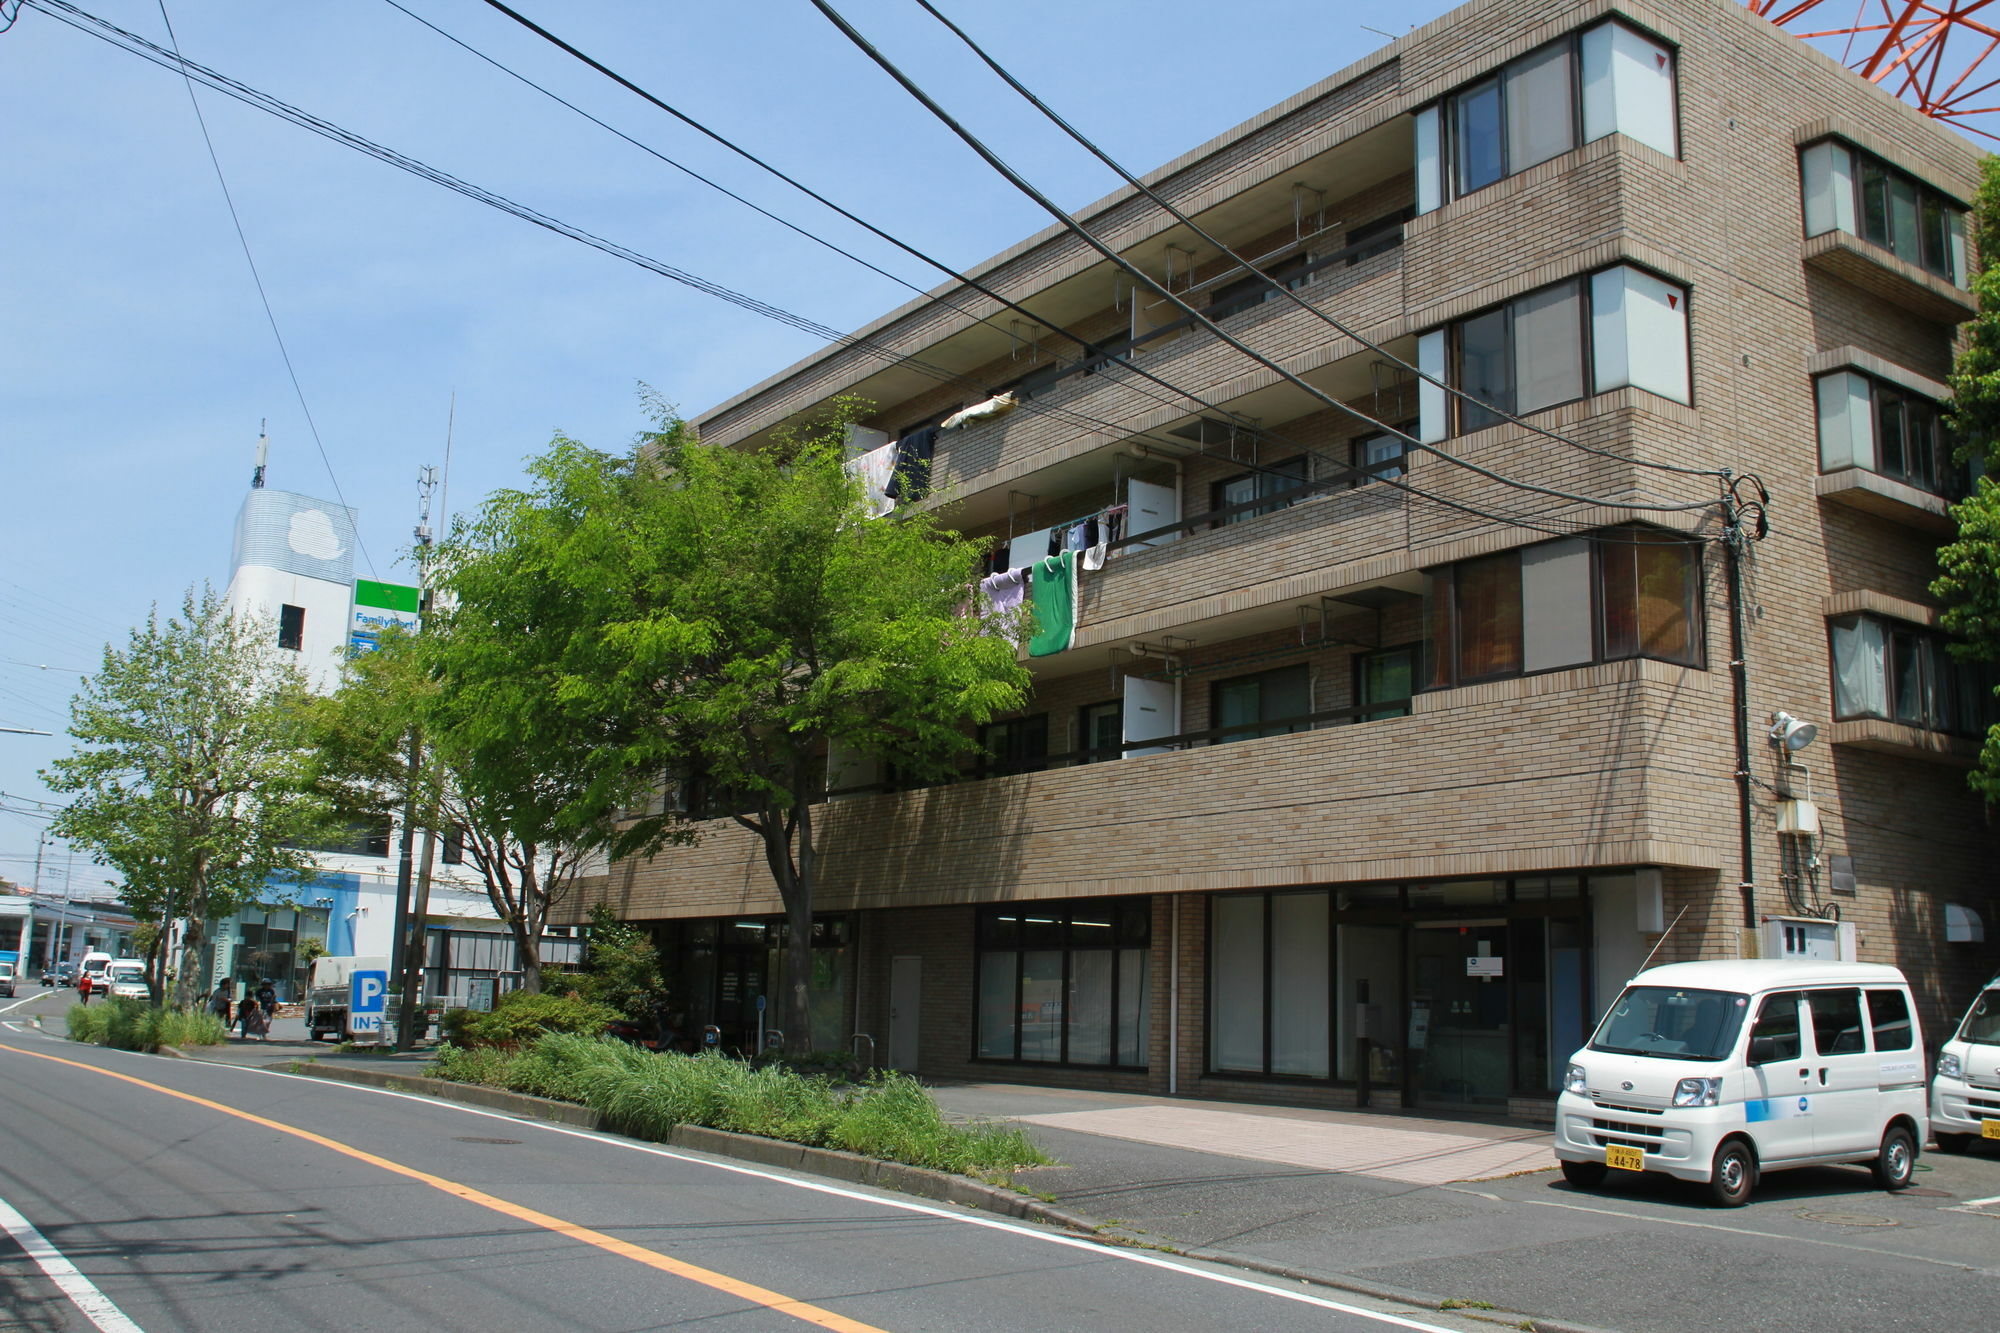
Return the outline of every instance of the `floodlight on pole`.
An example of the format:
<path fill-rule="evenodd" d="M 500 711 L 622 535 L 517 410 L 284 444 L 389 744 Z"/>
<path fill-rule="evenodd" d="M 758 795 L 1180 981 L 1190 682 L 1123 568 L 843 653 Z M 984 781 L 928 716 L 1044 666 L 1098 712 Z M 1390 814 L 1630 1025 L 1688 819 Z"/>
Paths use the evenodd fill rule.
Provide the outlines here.
<path fill-rule="evenodd" d="M 1816 725 L 1796 718 L 1781 710 L 1772 714 L 1768 736 L 1772 745 L 1779 747 L 1789 753 L 1795 753 L 1807 747 L 1817 738 L 1818 730 Z"/>

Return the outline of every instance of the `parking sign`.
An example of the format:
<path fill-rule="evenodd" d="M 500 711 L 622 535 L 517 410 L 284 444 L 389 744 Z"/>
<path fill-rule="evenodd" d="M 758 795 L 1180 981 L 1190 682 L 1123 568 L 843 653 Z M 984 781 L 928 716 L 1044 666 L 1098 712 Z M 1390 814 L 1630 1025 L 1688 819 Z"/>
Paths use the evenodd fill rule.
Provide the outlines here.
<path fill-rule="evenodd" d="M 383 1029 L 383 1021 L 387 992 L 387 972 L 381 969 L 352 972 L 350 979 L 350 1002 L 348 1016 L 348 1031 L 353 1036 L 369 1035 L 379 1039 Z"/>

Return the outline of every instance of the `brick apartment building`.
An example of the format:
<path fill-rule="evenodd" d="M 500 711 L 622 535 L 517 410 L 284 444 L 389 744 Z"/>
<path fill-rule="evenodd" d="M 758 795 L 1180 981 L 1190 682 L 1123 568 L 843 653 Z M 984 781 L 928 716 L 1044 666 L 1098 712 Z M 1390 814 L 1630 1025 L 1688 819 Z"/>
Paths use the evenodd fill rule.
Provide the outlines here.
<path fill-rule="evenodd" d="M 1971 315 L 1965 219 L 1980 160 L 1968 143 L 1728 0 L 1474 0 L 1150 175 L 1148 184 L 1343 330 L 1289 301 L 1129 189 L 1076 214 L 1106 244 L 1356 417 L 1238 352 L 1057 227 L 1026 239 L 973 272 L 1048 322 L 1040 328 L 966 290 L 910 303 L 861 334 L 965 378 L 949 384 L 851 347 L 830 347 L 700 417 L 705 439 L 749 446 L 848 392 L 880 405 L 856 449 L 902 440 L 1009 384 L 1021 408 L 937 434 L 934 477 L 958 524 L 1029 565 L 1080 520 L 1121 523 L 1100 568 L 1083 567 L 1072 646 L 1035 658 L 1029 710 L 985 729 L 992 760 L 954 784 L 904 791 L 837 760 L 822 832 L 816 1045 L 870 1033 L 883 1061 L 923 1072 L 1200 1096 L 1548 1114 L 1565 1058 L 1639 963 L 1757 953 L 1837 918 L 1861 958 L 1907 969 L 1936 1028 L 1997 965 L 1980 929 L 1996 917 L 1995 832 L 1963 779 L 1992 706 L 1989 682 L 1946 661 L 1927 589 L 1959 476 L 1936 428 L 1958 324 Z M 779 904 L 754 842 L 722 819 L 697 844 L 616 866 L 600 891 L 624 918 L 653 924 L 697 1023 L 752 1041 L 755 997 L 774 981 Z M 1742 820 L 1722 467 L 1762 479 L 1769 533 L 1741 549 L 1740 602 L 1751 801 Z M 1817 725 L 1818 742 L 1793 754 L 1766 737 L 1778 710 Z"/>

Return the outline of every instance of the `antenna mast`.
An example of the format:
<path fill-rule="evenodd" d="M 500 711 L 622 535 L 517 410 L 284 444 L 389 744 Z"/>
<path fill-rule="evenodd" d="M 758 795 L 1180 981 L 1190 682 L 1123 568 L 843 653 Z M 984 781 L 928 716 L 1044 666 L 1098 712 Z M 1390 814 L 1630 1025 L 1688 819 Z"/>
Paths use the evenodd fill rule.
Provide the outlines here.
<path fill-rule="evenodd" d="M 253 489 L 261 489 L 265 486 L 268 451 L 268 437 L 267 433 L 268 419 L 260 419 L 260 435 L 256 446 L 255 463 L 251 485 Z"/>

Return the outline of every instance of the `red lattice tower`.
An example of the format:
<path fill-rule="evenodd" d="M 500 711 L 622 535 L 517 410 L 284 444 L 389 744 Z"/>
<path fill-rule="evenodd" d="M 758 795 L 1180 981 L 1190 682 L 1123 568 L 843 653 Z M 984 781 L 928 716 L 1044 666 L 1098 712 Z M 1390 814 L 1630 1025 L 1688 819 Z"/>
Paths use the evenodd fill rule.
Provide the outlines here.
<path fill-rule="evenodd" d="M 1990 60 L 2000 43 L 2000 8 L 1984 14 L 2000 0 L 1747 0 L 1748 9 L 1804 40 L 1933 117 L 1990 140 L 2000 141 L 2000 120 L 1975 121 L 2000 111 L 2000 63 Z M 1852 20 L 1841 21 L 1834 11 L 1847 12 L 1852 4 Z"/>

